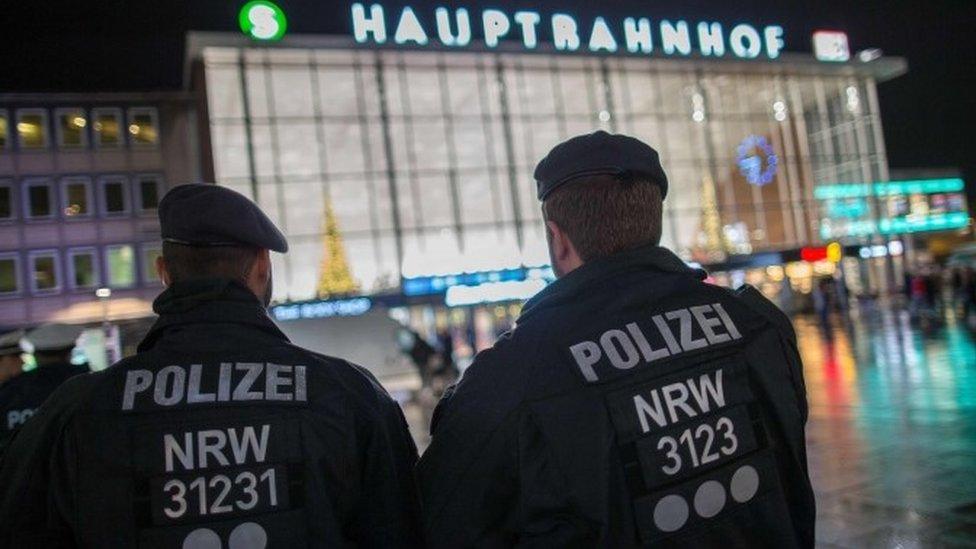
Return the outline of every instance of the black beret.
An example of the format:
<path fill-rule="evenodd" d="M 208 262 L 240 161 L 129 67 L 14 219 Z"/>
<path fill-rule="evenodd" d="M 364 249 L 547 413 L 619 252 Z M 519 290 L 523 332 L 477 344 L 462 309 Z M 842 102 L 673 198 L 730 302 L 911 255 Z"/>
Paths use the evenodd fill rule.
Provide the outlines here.
<path fill-rule="evenodd" d="M 648 181 L 656 184 L 661 188 L 662 199 L 667 194 L 668 182 L 657 151 L 638 139 L 623 135 L 611 134 L 601 130 L 593 133 L 574 137 L 556 146 L 538 164 L 534 173 L 540 201 L 545 199 L 550 193 L 577 178 L 598 175 L 613 175 L 624 181 Z"/>
<path fill-rule="evenodd" d="M 162 240 L 179 244 L 202 247 L 211 246 L 251 246 L 283 253 L 288 251 L 288 244 L 284 236 L 266 215 L 248 198 L 230 189 L 214 184 L 187 184 L 174 187 L 161 200 L 158 207 Z"/>

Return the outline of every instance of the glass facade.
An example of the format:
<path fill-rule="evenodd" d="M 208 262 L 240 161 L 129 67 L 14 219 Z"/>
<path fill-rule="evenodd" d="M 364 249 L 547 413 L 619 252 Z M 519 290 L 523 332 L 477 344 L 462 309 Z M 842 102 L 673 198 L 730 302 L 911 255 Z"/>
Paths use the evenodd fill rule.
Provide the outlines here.
<path fill-rule="evenodd" d="M 332 49 L 206 48 L 202 51 L 216 181 L 253 198 L 288 235 L 291 253 L 276 257 L 276 300 L 300 300 L 322 296 L 323 277 L 351 277 L 353 294 L 399 290 L 400 279 L 548 264 L 543 226 L 532 174 L 536 162 L 562 139 L 598 129 L 635 135 L 659 150 L 671 185 L 666 203 L 663 243 L 689 260 L 707 263 L 731 254 L 793 248 L 820 242 L 820 213 L 812 189 L 827 184 L 888 179 L 873 77 L 852 70 L 791 70 L 789 65 L 540 54 Z"/>

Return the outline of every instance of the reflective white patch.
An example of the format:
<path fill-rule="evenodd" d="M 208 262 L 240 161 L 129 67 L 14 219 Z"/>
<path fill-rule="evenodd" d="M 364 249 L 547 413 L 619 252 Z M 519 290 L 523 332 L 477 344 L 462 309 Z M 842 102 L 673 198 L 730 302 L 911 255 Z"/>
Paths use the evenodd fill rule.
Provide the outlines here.
<path fill-rule="evenodd" d="M 681 496 L 675 495 L 668 495 L 657 502 L 654 511 L 654 522 L 656 527 L 664 532 L 673 532 L 681 528 L 687 521 L 689 514 L 689 509 L 687 503 Z"/>
<path fill-rule="evenodd" d="M 707 519 L 715 516 L 724 508 L 726 501 L 726 495 L 725 490 L 721 483 L 711 480 L 703 483 L 697 490 L 694 499 L 694 507 L 699 516 Z"/>
<path fill-rule="evenodd" d="M 247 522 L 236 526 L 229 536 L 228 545 L 228 549 L 263 549 L 267 546 L 268 538 L 266 531 L 261 525 L 253 522 Z"/>
<path fill-rule="evenodd" d="M 744 503 L 750 500 L 757 493 L 759 485 L 759 478 L 758 473 L 755 468 L 749 465 L 745 465 L 736 470 L 731 481 L 730 491 L 733 499 L 737 502 Z"/>
<path fill-rule="evenodd" d="M 210 529 L 206 528 L 200 528 L 190 532 L 183 541 L 182 549 L 222 549 L 222 543 L 220 538 L 217 533 Z"/>

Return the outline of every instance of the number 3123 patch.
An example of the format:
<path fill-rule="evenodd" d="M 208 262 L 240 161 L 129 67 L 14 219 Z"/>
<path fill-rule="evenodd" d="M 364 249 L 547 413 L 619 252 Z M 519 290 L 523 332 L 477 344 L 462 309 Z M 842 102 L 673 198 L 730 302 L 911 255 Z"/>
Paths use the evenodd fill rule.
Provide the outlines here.
<path fill-rule="evenodd" d="M 757 450 L 758 443 L 747 406 L 753 399 L 747 380 L 746 365 L 734 356 L 690 368 L 673 375 L 634 385 L 609 394 L 607 403 L 620 444 L 634 444 L 645 490 L 653 490 L 705 472 Z"/>

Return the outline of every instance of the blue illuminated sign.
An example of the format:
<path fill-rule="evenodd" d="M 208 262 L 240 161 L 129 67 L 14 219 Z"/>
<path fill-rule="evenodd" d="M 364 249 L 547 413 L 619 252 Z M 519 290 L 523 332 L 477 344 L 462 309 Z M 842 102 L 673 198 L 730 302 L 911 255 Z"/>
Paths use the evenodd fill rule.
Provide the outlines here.
<path fill-rule="evenodd" d="M 525 10 L 510 13 L 496 9 L 481 9 L 480 17 L 474 16 L 466 9 L 438 7 L 434 11 L 434 26 L 425 27 L 426 13 L 422 19 L 413 7 L 405 6 L 392 13 L 387 13 L 382 4 L 353 3 L 351 7 L 354 39 L 359 43 L 386 44 L 391 35 L 395 45 L 428 46 L 436 39 L 439 45 L 449 47 L 466 47 L 472 42 L 472 20 L 479 24 L 485 47 L 496 49 L 504 38 L 519 38 L 525 49 L 537 49 L 540 24 L 550 32 L 555 50 L 571 52 L 583 50 L 598 53 L 614 53 L 622 48 L 633 54 L 652 54 L 657 46 L 666 55 L 688 56 L 697 53 L 704 57 L 723 57 L 730 51 L 733 56 L 742 59 L 755 59 L 764 54 L 769 59 L 777 59 L 785 46 L 783 28 L 775 24 L 760 28 L 744 23 L 726 29 L 721 23 L 703 21 L 693 25 L 687 21 L 662 19 L 653 23 L 648 17 L 627 17 L 619 24 L 600 16 L 582 22 L 570 14 L 554 13 L 545 18 L 537 11 Z"/>
<path fill-rule="evenodd" d="M 408 296 L 434 295 L 444 293 L 450 288 L 460 286 L 468 286 L 472 287 L 492 283 L 515 282 L 529 280 L 536 280 L 553 281 L 555 277 L 550 267 L 523 267 L 496 271 L 488 271 L 437 276 L 429 276 L 404 279 L 402 283 L 403 293 Z"/>
<path fill-rule="evenodd" d="M 371 299 L 364 297 L 329 300 L 320 300 L 297 303 L 290 303 L 271 307 L 270 312 L 275 320 L 282 321 L 305 319 L 315 319 L 346 316 L 356 316 L 364 314 L 372 309 L 373 303 Z"/>
<path fill-rule="evenodd" d="M 772 146 L 764 136 L 750 135 L 737 147 L 737 164 L 741 173 L 750 184 L 761 186 L 768 184 L 775 178 L 778 167 L 778 158 Z"/>

